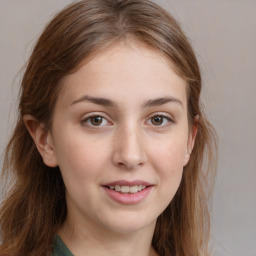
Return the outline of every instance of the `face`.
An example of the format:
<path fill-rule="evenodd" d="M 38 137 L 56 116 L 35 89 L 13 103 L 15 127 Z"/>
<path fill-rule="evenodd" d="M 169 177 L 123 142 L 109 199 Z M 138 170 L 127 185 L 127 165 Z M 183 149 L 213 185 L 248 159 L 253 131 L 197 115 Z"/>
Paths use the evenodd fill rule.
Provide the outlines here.
<path fill-rule="evenodd" d="M 168 205 L 176 193 L 182 177 L 183 167 L 188 163 L 188 156 L 187 151 L 191 151 L 194 139 L 188 127 L 186 89 L 186 82 L 177 75 L 166 60 L 159 54 L 145 47 L 134 43 L 131 47 L 121 43 L 97 55 L 89 61 L 85 62 L 75 73 L 64 78 L 61 85 L 62 89 L 57 101 L 53 117 L 53 125 L 47 139 L 53 150 L 53 159 L 60 168 L 66 188 L 66 196 L 68 211 L 68 218 L 72 225 L 78 226 L 82 223 L 87 227 L 126 233 L 149 227 L 154 227 L 156 219 Z"/>

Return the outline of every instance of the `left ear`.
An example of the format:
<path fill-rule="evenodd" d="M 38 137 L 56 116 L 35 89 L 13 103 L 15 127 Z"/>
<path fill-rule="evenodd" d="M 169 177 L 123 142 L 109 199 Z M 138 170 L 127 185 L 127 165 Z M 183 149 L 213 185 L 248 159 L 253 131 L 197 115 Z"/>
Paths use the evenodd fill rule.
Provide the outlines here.
<path fill-rule="evenodd" d="M 190 156 L 194 147 L 194 145 L 198 129 L 198 122 L 196 121 L 191 128 L 189 132 L 188 138 L 186 151 L 185 153 L 184 162 L 183 166 L 185 167 L 188 163 L 190 159 Z"/>

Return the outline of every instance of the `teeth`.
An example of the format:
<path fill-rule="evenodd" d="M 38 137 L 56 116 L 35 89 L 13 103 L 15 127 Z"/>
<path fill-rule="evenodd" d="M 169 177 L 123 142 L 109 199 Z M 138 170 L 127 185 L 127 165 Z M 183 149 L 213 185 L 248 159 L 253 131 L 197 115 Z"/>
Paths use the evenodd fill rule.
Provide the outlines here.
<path fill-rule="evenodd" d="M 132 193 L 137 193 L 138 191 L 138 186 L 132 186 L 129 188 L 129 192 Z"/>
<path fill-rule="evenodd" d="M 121 192 L 124 193 L 128 193 L 129 191 L 129 186 L 121 186 Z"/>
<path fill-rule="evenodd" d="M 112 190 L 113 190 L 123 193 L 136 193 L 146 188 L 146 186 L 144 185 L 127 186 L 114 185 L 116 186 L 112 186 L 108 187 Z"/>
<path fill-rule="evenodd" d="M 121 186 L 120 185 L 116 185 L 115 188 L 115 190 L 119 192 L 120 190 L 121 192 Z"/>

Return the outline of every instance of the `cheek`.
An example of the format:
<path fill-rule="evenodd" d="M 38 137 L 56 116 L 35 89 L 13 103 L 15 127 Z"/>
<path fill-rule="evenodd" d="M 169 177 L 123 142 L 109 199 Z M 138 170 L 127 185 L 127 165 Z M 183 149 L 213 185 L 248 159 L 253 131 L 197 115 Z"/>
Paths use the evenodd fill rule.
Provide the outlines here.
<path fill-rule="evenodd" d="M 158 157 L 158 172 L 160 180 L 161 185 L 166 186 L 172 191 L 176 191 L 180 183 L 183 171 L 183 164 L 184 158 L 183 151 L 181 152 L 174 151 L 169 149 L 169 151 L 162 152 L 160 151 L 157 153 L 162 155 Z"/>
<path fill-rule="evenodd" d="M 103 168 L 108 158 L 108 151 L 104 143 L 98 143 L 77 134 L 70 137 L 67 136 L 65 140 L 61 139 L 56 143 L 58 146 L 56 149 L 57 160 L 61 169 L 62 175 L 72 179 L 72 180 L 76 179 L 79 181 L 85 179 L 89 179 L 93 177 L 97 177 Z"/>
<path fill-rule="evenodd" d="M 167 139 L 161 143 L 159 143 L 157 147 L 152 147 L 151 152 L 151 158 L 156 168 L 161 170 L 163 175 L 169 175 L 171 171 L 171 173 L 173 173 L 182 171 L 186 149 L 186 140 L 184 139 L 179 139 L 177 135 L 177 137 L 172 139 Z"/>
<path fill-rule="evenodd" d="M 151 157 L 151 161 L 154 166 L 154 169 L 157 170 L 158 178 L 158 183 L 161 188 L 161 192 L 166 201 L 165 202 L 167 205 L 171 201 L 178 188 L 180 184 L 183 172 L 183 167 L 184 159 L 186 148 L 186 139 L 174 138 L 161 143 L 161 146 L 157 147 L 157 150 L 152 151 Z"/>
<path fill-rule="evenodd" d="M 90 200 L 97 194 L 97 184 L 100 185 L 100 178 L 105 170 L 104 168 L 107 157 L 105 152 L 109 152 L 103 147 L 100 147 L 94 143 L 89 144 L 89 141 L 85 140 L 74 140 L 74 137 L 73 140 L 65 140 L 65 143 L 62 144 L 58 151 L 58 158 L 60 170 L 61 171 L 67 194 L 66 195 L 67 204 L 69 205 L 69 208 L 78 208 L 83 209 L 82 205 L 86 202 L 91 208 L 94 203 Z"/>

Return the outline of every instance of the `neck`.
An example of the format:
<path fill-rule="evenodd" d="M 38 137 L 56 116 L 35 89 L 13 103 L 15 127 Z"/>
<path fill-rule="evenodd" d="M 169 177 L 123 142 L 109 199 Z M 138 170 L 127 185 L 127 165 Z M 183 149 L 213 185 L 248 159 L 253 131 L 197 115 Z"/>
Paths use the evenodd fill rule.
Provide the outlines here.
<path fill-rule="evenodd" d="M 156 256 L 157 254 L 154 250 L 151 244 L 155 226 L 155 223 L 153 223 L 143 229 L 125 233 L 109 230 L 105 230 L 101 228 L 96 227 L 92 225 L 91 227 L 81 225 L 81 222 L 78 227 L 72 223 L 67 219 L 61 228 L 58 233 L 72 253 L 77 256 L 87 255 L 108 256 L 112 255 L 127 256 Z"/>

